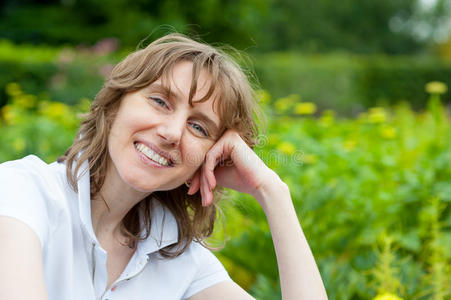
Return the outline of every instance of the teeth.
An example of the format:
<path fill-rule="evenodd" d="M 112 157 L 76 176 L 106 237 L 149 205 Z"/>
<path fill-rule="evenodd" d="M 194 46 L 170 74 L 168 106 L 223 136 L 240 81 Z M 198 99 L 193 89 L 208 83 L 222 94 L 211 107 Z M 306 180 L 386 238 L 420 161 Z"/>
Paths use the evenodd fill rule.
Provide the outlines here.
<path fill-rule="evenodd" d="M 169 161 L 152 150 L 143 144 L 138 143 L 136 144 L 135 145 L 136 149 L 145 155 L 150 159 L 162 165 L 167 166 L 169 165 Z"/>

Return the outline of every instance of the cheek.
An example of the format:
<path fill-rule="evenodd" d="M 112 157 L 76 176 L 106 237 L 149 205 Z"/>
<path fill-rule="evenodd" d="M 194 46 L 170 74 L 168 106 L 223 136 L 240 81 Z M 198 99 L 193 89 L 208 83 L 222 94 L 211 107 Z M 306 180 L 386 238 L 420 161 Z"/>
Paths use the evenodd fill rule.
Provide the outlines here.
<path fill-rule="evenodd" d="M 185 153 L 184 158 L 185 165 L 186 165 L 189 167 L 195 168 L 197 169 L 203 162 L 205 158 L 205 152 L 195 151 L 192 151 Z"/>
<path fill-rule="evenodd" d="M 190 143 L 188 143 L 188 145 L 185 149 L 184 153 L 184 157 L 183 157 L 185 165 L 196 169 L 201 166 L 205 159 L 205 157 L 212 145 L 212 143 L 208 143 L 208 144 L 197 141 L 193 141 Z"/>

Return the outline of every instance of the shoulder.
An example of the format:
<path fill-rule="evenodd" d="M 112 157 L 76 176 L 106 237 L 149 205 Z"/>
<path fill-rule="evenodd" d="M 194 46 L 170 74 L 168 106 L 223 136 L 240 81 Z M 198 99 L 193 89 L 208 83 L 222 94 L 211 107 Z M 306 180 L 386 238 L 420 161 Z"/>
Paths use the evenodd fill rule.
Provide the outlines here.
<path fill-rule="evenodd" d="M 18 171 L 16 172 L 25 171 L 31 171 L 38 170 L 43 168 L 48 165 L 47 164 L 35 155 L 30 155 L 21 159 L 4 162 L 0 164 L 0 174 L 5 172 L 8 171 Z"/>
<path fill-rule="evenodd" d="M 190 245 L 187 249 L 186 251 L 193 261 L 193 262 L 197 267 L 201 267 L 206 265 L 204 264 L 211 265 L 217 265 L 221 267 L 222 267 L 222 265 L 215 255 L 214 255 L 212 251 L 208 249 L 198 241 L 192 241 Z"/>
<path fill-rule="evenodd" d="M 48 164 L 33 154 L 20 159 L 6 162 L 0 164 L 0 193 L 5 190 L 19 192 L 28 190 L 31 188 L 39 189 L 45 187 L 56 187 L 65 176 L 65 165 L 56 163 Z"/>
<path fill-rule="evenodd" d="M 19 176 L 31 178 L 39 178 L 46 177 L 51 172 L 52 168 L 52 164 L 48 164 L 36 156 L 34 155 L 30 155 L 21 159 L 10 161 L 5 162 L 0 164 L 0 176 L 4 179 L 11 178 L 6 181 L 10 182 Z"/>
<path fill-rule="evenodd" d="M 0 191 L 3 195 L 3 197 L 11 197 L 22 194 L 29 194 L 30 188 L 34 189 L 38 189 L 42 177 L 45 175 L 47 164 L 35 156 L 31 155 L 18 160 L 10 161 L 0 164 Z"/>
<path fill-rule="evenodd" d="M 189 255 L 192 261 L 193 266 L 195 270 L 195 274 L 191 283 L 183 298 L 184 299 L 188 298 L 197 293 L 220 282 L 231 280 L 230 277 L 222 264 L 213 253 L 198 242 L 193 241 L 184 254 Z"/>
<path fill-rule="evenodd" d="M 30 227 L 39 236 L 42 246 L 47 239 L 50 229 L 50 222 L 57 213 L 59 207 L 56 202 L 60 194 L 58 191 L 61 187 L 60 181 L 64 172 L 64 165 L 60 166 L 53 164 L 48 164 L 35 156 L 31 155 L 21 159 L 0 164 L 0 215 L 5 216 L 12 217 L 21 221 Z"/>

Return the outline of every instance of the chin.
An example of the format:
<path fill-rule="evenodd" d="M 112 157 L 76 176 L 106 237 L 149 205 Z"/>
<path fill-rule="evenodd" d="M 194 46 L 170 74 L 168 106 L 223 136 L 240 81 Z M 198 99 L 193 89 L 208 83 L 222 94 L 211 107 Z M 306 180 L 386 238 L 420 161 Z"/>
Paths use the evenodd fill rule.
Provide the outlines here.
<path fill-rule="evenodd" d="M 124 178 L 124 182 L 131 188 L 137 192 L 150 194 L 156 191 L 167 191 L 175 189 L 184 183 L 174 184 L 172 179 L 171 184 L 164 183 L 160 181 L 161 177 L 159 178 L 156 176 L 149 176 L 147 173 L 147 176 L 130 176 L 130 178 Z"/>

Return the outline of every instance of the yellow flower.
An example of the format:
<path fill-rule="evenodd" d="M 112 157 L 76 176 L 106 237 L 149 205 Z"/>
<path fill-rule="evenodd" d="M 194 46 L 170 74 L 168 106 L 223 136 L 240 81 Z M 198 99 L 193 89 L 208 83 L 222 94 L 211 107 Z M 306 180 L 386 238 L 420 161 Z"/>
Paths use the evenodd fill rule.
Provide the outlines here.
<path fill-rule="evenodd" d="M 437 81 L 433 81 L 426 84 L 425 87 L 426 92 L 430 94 L 443 94 L 447 92 L 447 86 L 445 83 Z"/>
<path fill-rule="evenodd" d="M 14 104 L 22 108 L 31 108 L 35 106 L 36 102 L 36 96 L 23 94 L 23 95 L 18 96 L 15 98 L 14 99 Z"/>
<path fill-rule="evenodd" d="M 270 146 L 273 146 L 277 144 L 280 140 L 279 136 L 275 134 L 270 134 L 268 138 L 268 142 Z"/>
<path fill-rule="evenodd" d="M 278 150 L 287 155 L 291 155 L 296 149 L 296 148 L 292 143 L 288 142 L 283 142 L 279 144 L 277 148 Z"/>
<path fill-rule="evenodd" d="M 389 139 L 393 139 L 395 138 L 397 134 L 396 129 L 390 126 L 386 126 L 380 129 L 380 135 L 384 138 Z"/>
<path fill-rule="evenodd" d="M 65 104 L 60 102 L 43 102 L 42 105 L 42 112 L 47 116 L 53 119 L 61 119 L 69 113 L 70 111 L 69 107 Z"/>
<path fill-rule="evenodd" d="M 383 123 L 385 122 L 387 118 L 387 114 L 385 110 L 383 108 L 379 107 L 374 107 L 373 109 L 372 107 L 369 111 L 368 119 L 370 123 Z"/>
<path fill-rule="evenodd" d="M 332 125 L 334 121 L 335 117 L 335 112 L 332 110 L 325 110 L 322 115 L 320 119 L 320 124 L 327 127 L 328 126 Z"/>
<path fill-rule="evenodd" d="M 286 98 L 281 98 L 277 100 L 276 101 L 274 104 L 275 107 L 278 112 L 282 112 L 286 111 L 289 107 L 289 104 L 287 100 L 286 102 Z"/>
<path fill-rule="evenodd" d="M 13 109 L 13 107 L 9 105 L 5 105 L 2 109 L 2 114 L 4 119 L 7 124 L 11 124 L 10 125 L 15 123 L 17 115 Z"/>
<path fill-rule="evenodd" d="M 257 93 L 257 97 L 259 100 L 261 104 L 268 104 L 270 102 L 271 98 L 270 94 L 267 91 L 263 90 L 258 90 Z"/>
<path fill-rule="evenodd" d="M 403 300 L 403 299 L 393 294 L 389 293 L 385 293 L 383 294 L 378 295 L 372 300 Z"/>
<path fill-rule="evenodd" d="M 294 95 L 290 95 L 287 97 L 280 98 L 276 100 L 274 104 L 275 108 L 278 112 L 285 112 L 293 107 L 294 104 L 300 101 L 300 99 L 299 95 L 292 94 Z"/>
<path fill-rule="evenodd" d="M 11 96 L 14 97 L 18 96 L 22 94 L 22 91 L 19 84 L 12 82 L 13 83 L 8 83 L 6 86 L 6 93 Z"/>
<path fill-rule="evenodd" d="M 303 157 L 303 162 L 307 164 L 315 164 L 318 160 L 318 156 L 314 154 L 305 154 Z"/>
<path fill-rule="evenodd" d="M 348 150 L 346 151 L 351 151 L 355 149 L 356 145 L 357 144 L 355 140 L 346 140 L 343 144 L 344 149 Z"/>
<path fill-rule="evenodd" d="M 295 105 L 295 113 L 299 115 L 308 115 L 313 114 L 316 112 L 317 108 L 315 104 L 311 102 L 302 102 Z"/>

